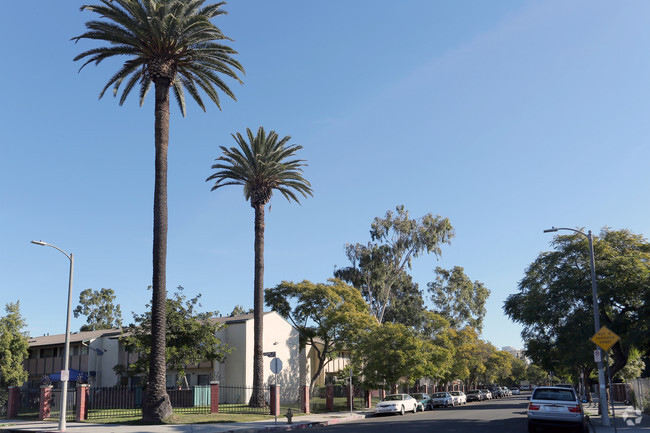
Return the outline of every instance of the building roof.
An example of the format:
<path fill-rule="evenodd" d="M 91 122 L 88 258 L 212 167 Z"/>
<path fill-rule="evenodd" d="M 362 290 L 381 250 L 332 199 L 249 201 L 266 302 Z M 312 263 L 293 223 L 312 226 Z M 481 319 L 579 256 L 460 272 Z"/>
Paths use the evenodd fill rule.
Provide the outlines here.
<path fill-rule="evenodd" d="M 115 328 L 113 329 L 107 329 L 92 331 L 75 332 L 70 334 L 70 343 L 86 341 L 106 336 L 108 337 L 121 335 L 123 330 Z M 58 334 L 54 335 L 49 335 L 37 337 L 29 337 L 29 346 L 33 347 L 63 344 L 65 343 L 65 334 Z"/>

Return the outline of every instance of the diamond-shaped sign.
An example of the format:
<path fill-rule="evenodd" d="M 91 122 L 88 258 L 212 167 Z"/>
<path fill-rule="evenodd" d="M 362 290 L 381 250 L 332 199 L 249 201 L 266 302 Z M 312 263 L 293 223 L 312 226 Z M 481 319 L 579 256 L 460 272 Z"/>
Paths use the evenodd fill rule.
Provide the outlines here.
<path fill-rule="evenodd" d="M 610 330 L 604 325 L 591 339 L 592 343 L 593 342 L 606 351 L 610 349 L 620 338 L 620 337 Z"/>

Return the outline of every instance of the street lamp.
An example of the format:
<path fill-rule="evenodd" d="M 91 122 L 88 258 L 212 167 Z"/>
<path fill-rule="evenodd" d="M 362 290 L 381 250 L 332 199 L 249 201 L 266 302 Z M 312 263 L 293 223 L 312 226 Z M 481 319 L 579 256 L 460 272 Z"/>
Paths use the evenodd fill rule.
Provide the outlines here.
<path fill-rule="evenodd" d="M 598 305 L 597 287 L 595 269 L 595 262 L 593 244 L 593 237 L 590 229 L 586 235 L 583 231 L 570 228 L 561 228 L 551 227 L 553 228 L 544 230 L 544 233 L 555 232 L 562 230 L 567 230 L 584 236 L 588 239 L 589 245 L 591 275 L 592 293 L 594 316 L 594 326 L 596 334 L 600 329 L 600 325 Z M 605 378 L 602 353 L 602 349 L 599 348 L 601 354 L 600 359 L 597 363 L 598 368 L 599 386 L 599 398 L 600 402 L 601 418 L 603 426 L 610 426 L 607 404 L 606 383 Z"/>
<path fill-rule="evenodd" d="M 68 254 L 57 246 L 41 241 L 32 241 L 30 242 L 37 245 L 53 247 L 65 255 L 70 260 L 69 278 L 68 297 L 66 323 L 65 345 L 64 354 L 64 369 L 61 373 L 62 390 L 61 405 L 59 424 L 59 431 L 64 432 L 66 429 L 66 419 L 67 399 L 69 375 L 69 358 L 70 336 L 70 320 L 72 296 L 74 257 L 72 253 Z"/>

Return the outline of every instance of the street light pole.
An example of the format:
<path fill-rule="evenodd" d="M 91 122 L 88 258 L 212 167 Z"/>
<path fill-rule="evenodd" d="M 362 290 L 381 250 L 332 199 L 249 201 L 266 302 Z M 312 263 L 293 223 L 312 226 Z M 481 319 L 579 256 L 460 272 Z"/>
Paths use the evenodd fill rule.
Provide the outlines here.
<path fill-rule="evenodd" d="M 589 247 L 591 274 L 592 296 L 595 334 L 601 329 L 600 325 L 595 267 L 595 261 L 593 245 L 593 237 L 590 229 L 586 235 L 583 231 L 570 228 L 561 228 L 551 227 L 553 228 L 544 230 L 544 233 L 555 232 L 562 230 L 566 230 L 574 232 L 584 236 L 588 239 Z M 601 417 L 603 426 L 610 426 L 607 403 L 606 383 L 603 363 L 602 348 L 597 348 L 601 351 L 600 361 L 597 362 L 599 383 L 599 394 Z"/>
<path fill-rule="evenodd" d="M 61 407 L 59 423 L 59 431 L 65 432 L 66 428 L 66 419 L 67 401 L 69 374 L 69 359 L 70 337 L 70 322 L 71 314 L 72 292 L 73 279 L 74 257 L 72 253 L 68 254 L 57 246 L 41 241 L 32 241 L 30 242 L 37 245 L 53 247 L 65 255 L 70 260 L 69 276 L 68 295 L 67 308 L 66 325 L 64 357 L 64 369 L 61 375 L 62 388 Z"/>

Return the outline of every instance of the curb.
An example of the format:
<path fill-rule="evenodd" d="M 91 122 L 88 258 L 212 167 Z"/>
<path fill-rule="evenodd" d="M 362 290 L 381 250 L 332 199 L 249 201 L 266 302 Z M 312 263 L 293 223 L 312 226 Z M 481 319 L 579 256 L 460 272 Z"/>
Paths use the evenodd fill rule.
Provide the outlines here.
<path fill-rule="evenodd" d="M 365 419 L 368 415 L 355 415 L 341 418 L 334 418 L 330 420 L 299 423 L 289 425 L 264 427 L 260 428 L 238 429 L 234 429 L 225 431 L 222 433 L 246 433 L 267 432 L 290 431 L 306 429 L 310 429 L 329 426 L 331 425 Z"/>

